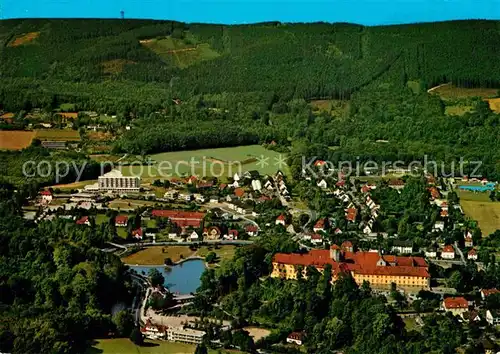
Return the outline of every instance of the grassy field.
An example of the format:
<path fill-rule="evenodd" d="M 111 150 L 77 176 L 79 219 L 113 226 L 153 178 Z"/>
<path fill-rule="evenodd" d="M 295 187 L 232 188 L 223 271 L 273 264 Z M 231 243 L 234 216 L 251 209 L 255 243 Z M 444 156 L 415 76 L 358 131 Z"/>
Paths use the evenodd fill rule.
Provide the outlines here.
<path fill-rule="evenodd" d="M 437 94 L 444 99 L 452 99 L 472 97 L 485 97 L 483 98 L 495 97 L 498 92 L 499 88 L 463 88 L 457 87 L 451 84 L 445 84 L 431 91 L 433 93 Z"/>
<path fill-rule="evenodd" d="M 116 199 L 109 202 L 109 208 L 114 209 L 133 209 L 144 206 L 152 206 L 158 203 L 151 201 L 142 200 L 128 199 Z"/>
<path fill-rule="evenodd" d="M 484 237 L 492 233 L 498 229 L 500 229 L 500 202 L 483 201 L 475 200 L 461 200 L 460 202 L 465 214 L 478 222 Z"/>
<path fill-rule="evenodd" d="M 79 134 L 77 130 L 59 129 L 45 129 L 41 130 L 35 130 L 36 134 L 35 136 L 37 139 L 44 140 L 57 141 L 61 140 L 66 141 L 80 141 L 81 139 Z"/>
<path fill-rule="evenodd" d="M 186 246 L 157 246 L 155 247 L 150 247 L 130 255 L 122 259 L 123 262 L 127 264 L 152 265 L 159 265 L 164 264 L 165 258 L 171 258 L 173 262 L 177 262 L 181 259 L 180 256 L 181 254 L 185 258 L 192 256 L 195 252 L 191 250 Z"/>
<path fill-rule="evenodd" d="M 189 38 L 190 42 L 189 43 L 185 40 L 168 37 L 159 39 L 155 39 L 141 40 L 140 43 L 164 59 L 172 63 L 180 68 L 185 68 L 196 63 L 206 60 L 210 60 L 219 57 L 219 53 L 212 49 L 208 43 L 194 43 L 194 38 Z"/>
<path fill-rule="evenodd" d="M 122 59 L 114 59 L 112 60 L 106 61 L 101 64 L 102 69 L 104 74 L 117 74 L 122 72 L 125 66 L 125 65 L 132 64 L 137 64 L 133 61 Z"/>
<path fill-rule="evenodd" d="M 10 150 L 19 150 L 28 147 L 31 143 L 36 134 L 32 131 L 0 131 L 0 149 L 5 150 L 3 149 Z"/>
<path fill-rule="evenodd" d="M 451 106 L 446 106 L 445 110 L 445 114 L 448 115 L 452 115 L 461 116 L 468 112 L 471 112 L 473 108 L 472 106 L 462 105 L 455 105 Z"/>
<path fill-rule="evenodd" d="M 55 189 L 57 188 L 61 190 L 62 191 L 69 191 L 73 189 L 81 189 L 85 187 L 87 185 L 93 184 L 97 182 L 97 180 L 84 180 L 86 181 L 81 181 L 72 183 L 64 184 L 59 184 L 51 186 L 51 187 Z"/>
<path fill-rule="evenodd" d="M 495 113 L 500 113 L 500 98 L 492 98 L 485 100 L 488 101 L 489 105 L 491 110 L 497 112 Z"/>
<path fill-rule="evenodd" d="M 195 345 L 162 341 L 145 340 L 145 345 L 140 347 L 135 345 L 128 338 L 118 338 L 116 339 L 105 339 L 97 340 L 93 345 L 85 354 L 97 354 L 101 353 L 106 354 L 193 354 L 196 349 Z M 243 353 L 239 351 L 233 351 L 221 350 L 221 353 L 225 354 L 234 353 Z M 209 349 L 209 354 L 216 354 L 218 350 L 213 350 Z"/>
<path fill-rule="evenodd" d="M 280 153 L 266 149 L 259 145 L 237 146 L 236 147 L 170 152 L 151 155 L 150 158 L 157 163 L 150 166 L 122 166 L 122 173 L 125 175 L 140 175 L 143 177 L 156 177 L 160 178 L 177 177 L 184 175 L 196 174 L 200 176 L 222 176 L 222 179 L 233 176 L 237 172 L 241 171 L 256 170 L 262 175 L 275 173 L 280 168 L 277 163 Z M 281 170 L 285 173 L 289 172 L 287 166 L 283 164 Z M 264 164 L 258 163 L 261 158 L 267 159 Z M 162 161 L 169 161 L 170 165 L 165 162 Z M 157 164 L 162 163 L 161 168 Z M 190 161 L 196 161 L 191 164 Z"/>
<path fill-rule="evenodd" d="M 160 246 L 150 247 L 128 256 L 122 259 L 123 262 L 127 264 L 152 265 L 159 265 L 164 264 L 165 258 L 171 258 L 174 263 L 181 260 L 180 254 L 185 258 L 196 255 L 196 256 L 205 257 L 208 253 L 212 251 L 216 253 L 220 261 L 227 259 L 231 259 L 235 255 L 236 246 L 224 245 L 217 249 L 209 250 L 207 246 L 200 247 L 196 252 L 190 250 L 188 246 Z M 162 253 L 164 249 L 166 253 Z"/>
<path fill-rule="evenodd" d="M 406 329 L 409 331 L 413 330 L 417 331 L 421 331 L 422 327 L 418 325 L 415 318 L 404 318 L 403 320 L 405 324 Z"/>

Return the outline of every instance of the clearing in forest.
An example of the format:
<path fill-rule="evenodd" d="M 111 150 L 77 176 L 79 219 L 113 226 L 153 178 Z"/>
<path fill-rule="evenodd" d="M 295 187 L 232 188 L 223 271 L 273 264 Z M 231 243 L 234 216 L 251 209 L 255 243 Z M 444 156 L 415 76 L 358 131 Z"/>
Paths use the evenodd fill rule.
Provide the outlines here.
<path fill-rule="evenodd" d="M 489 104 L 491 110 L 497 113 L 500 113 L 500 98 L 489 98 L 491 99 L 486 99 L 486 100 Z"/>
<path fill-rule="evenodd" d="M 32 131 L 21 131 L 9 130 L 0 131 L 0 150 L 19 150 L 28 147 L 31 143 L 36 133 Z"/>
<path fill-rule="evenodd" d="M 185 68 L 202 61 L 214 59 L 220 56 L 220 54 L 211 48 L 208 43 L 197 43 L 195 39 L 187 33 L 186 38 L 182 39 L 172 38 L 171 36 L 160 38 L 141 40 L 140 43 L 154 52 L 165 60 L 180 68 Z"/>
<path fill-rule="evenodd" d="M 31 43 L 34 40 L 39 37 L 40 33 L 41 32 L 30 32 L 23 34 L 19 35 L 9 42 L 7 46 L 10 47 L 15 47 Z"/>
<path fill-rule="evenodd" d="M 118 74 L 122 72 L 125 66 L 125 65 L 132 64 L 136 64 L 136 62 L 130 60 L 122 59 L 115 59 L 113 60 L 106 61 L 102 63 L 101 62 L 102 69 L 104 74 Z"/>
<path fill-rule="evenodd" d="M 458 87 L 450 83 L 448 84 L 444 84 L 428 90 L 428 92 L 437 94 L 443 99 L 455 99 L 473 97 L 481 97 L 486 98 L 495 97 L 500 89 L 498 88 L 466 88 Z"/>

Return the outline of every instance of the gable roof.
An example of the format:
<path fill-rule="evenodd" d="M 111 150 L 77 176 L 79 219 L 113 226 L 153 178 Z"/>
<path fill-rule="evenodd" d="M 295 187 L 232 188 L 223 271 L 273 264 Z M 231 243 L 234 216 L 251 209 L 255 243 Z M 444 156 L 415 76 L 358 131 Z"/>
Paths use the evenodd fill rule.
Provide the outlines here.
<path fill-rule="evenodd" d="M 234 190 L 234 194 L 238 197 L 242 197 L 245 193 L 245 190 L 242 188 L 237 188 Z"/>
<path fill-rule="evenodd" d="M 447 245 L 443 248 L 442 253 L 453 253 L 455 252 L 453 246 L 449 245 Z"/>
<path fill-rule="evenodd" d="M 126 224 L 128 221 L 128 217 L 124 215 L 117 215 L 115 219 L 115 223 L 122 224 Z"/>
<path fill-rule="evenodd" d="M 88 216 L 84 216 L 82 217 L 76 221 L 76 224 L 80 224 L 78 225 L 84 224 L 89 221 L 89 217 Z"/>
<path fill-rule="evenodd" d="M 466 309 L 468 308 L 468 304 L 467 300 L 463 297 L 451 297 L 444 299 L 444 301 L 443 301 L 445 309 Z"/>

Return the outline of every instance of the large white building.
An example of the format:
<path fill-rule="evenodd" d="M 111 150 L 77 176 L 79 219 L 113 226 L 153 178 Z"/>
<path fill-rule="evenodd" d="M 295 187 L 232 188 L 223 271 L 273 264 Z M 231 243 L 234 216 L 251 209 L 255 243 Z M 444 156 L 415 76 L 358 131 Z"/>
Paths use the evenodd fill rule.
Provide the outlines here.
<path fill-rule="evenodd" d="M 166 332 L 167 340 L 171 341 L 187 343 L 192 344 L 197 344 L 201 343 L 206 332 L 198 330 L 191 329 L 179 327 L 169 327 Z"/>
<path fill-rule="evenodd" d="M 140 187 L 140 178 L 138 177 L 125 176 L 118 170 L 113 170 L 99 177 L 98 178 L 98 187 L 99 191 L 107 191 L 130 192 L 138 192 Z"/>

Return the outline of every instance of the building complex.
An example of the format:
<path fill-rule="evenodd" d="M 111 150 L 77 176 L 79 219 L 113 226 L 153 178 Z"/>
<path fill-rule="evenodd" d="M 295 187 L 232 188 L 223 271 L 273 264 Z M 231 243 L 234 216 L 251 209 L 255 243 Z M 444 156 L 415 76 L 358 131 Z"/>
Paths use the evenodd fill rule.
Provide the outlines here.
<path fill-rule="evenodd" d="M 328 263 L 332 270 L 332 281 L 336 280 L 341 272 L 352 275 L 357 284 L 361 285 L 366 280 L 373 286 L 389 286 L 393 283 L 400 287 L 412 287 L 422 289 L 430 289 L 430 275 L 428 271 L 428 265 L 422 257 L 402 257 L 390 255 L 384 255 L 374 252 L 356 252 L 334 245 L 328 250 L 312 250 L 304 254 L 291 254 L 279 253 L 274 256 L 271 277 L 287 279 L 297 279 L 298 272 L 302 269 L 302 276 L 306 278 L 306 267 L 312 266 L 322 273 Z"/>

